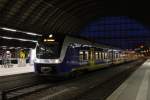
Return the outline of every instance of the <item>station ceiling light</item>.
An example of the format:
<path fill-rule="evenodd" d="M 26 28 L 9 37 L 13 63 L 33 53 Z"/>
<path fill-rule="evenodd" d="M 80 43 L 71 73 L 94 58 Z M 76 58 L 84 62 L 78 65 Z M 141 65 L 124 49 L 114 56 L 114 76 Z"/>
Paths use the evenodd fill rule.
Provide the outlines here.
<path fill-rule="evenodd" d="M 6 48 L 8 46 L 1 46 L 2 48 Z"/>
<path fill-rule="evenodd" d="M 32 49 L 32 48 L 20 47 L 14 47 L 4 46 L 0 46 L 0 48 L 5 49 L 22 49 L 20 48 L 27 49 Z"/>
<path fill-rule="evenodd" d="M 17 49 L 20 49 L 22 47 L 17 47 Z"/>
<path fill-rule="evenodd" d="M 26 32 L 20 31 L 23 33 L 30 35 L 38 36 L 42 36 L 42 35 L 30 32 Z"/>
<path fill-rule="evenodd" d="M 37 33 L 23 31 L 10 28 L 2 27 L 0 27 L 0 29 L 7 31 L 15 32 L 19 32 L 30 35 L 37 36 L 43 36 L 40 34 L 35 34 Z"/>
<path fill-rule="evenodd" d="M 15 49 L 15 47 L 9 47 L 9 49 Z"/>
<path fill-rule="evenodd" d="M 0 38 L 7 39 L 11 40 L 10 39 L 16 40 L 23 41 L 36 42 L 34 43 L 38 42 L 36 40 L 32 40 L 19 38 L 10 37 L 6 37 L 0 36 Z"/>
<path fill-rule="evenodd" d="M 15 32 L 17 32 L 17 30 L 9 28 L 0 28 L 3 30 Z"/>
<path fill-rule="evenodd" d="M 7 39 L 13 39 L 10 37 L 2 37 L 0 38 Z"/>
<path fill-rule="evenodd" d="M 8 47 L 6 46 L 0 46 L 3 47 Z"/>

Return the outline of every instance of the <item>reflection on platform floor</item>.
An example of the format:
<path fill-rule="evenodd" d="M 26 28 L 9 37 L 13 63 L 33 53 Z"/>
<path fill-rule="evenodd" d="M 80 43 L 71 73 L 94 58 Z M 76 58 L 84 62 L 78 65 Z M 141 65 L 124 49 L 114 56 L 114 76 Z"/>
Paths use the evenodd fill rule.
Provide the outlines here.
<path fill-rule="evenodd" d="M 34 68 L 33 64 L 28 64 L 30 63 L 24 64 L 26 63 L 22 63 L 20 64 L 12 64 L 8 67 L 9 66 L 4 67 L 3 65 L 0 65 L 0 76 L 12 75 L 16 74 L 20 74 L 25 73 L 34 72 Z"/>
<path fill-rule="evenodd" d="M 149 85 L 150 81 L 150 59 L 148 60 L 136 71 L 126 80 L 123 84 L 110 95 L 107 99 L 108 100 L 150 100 L 150 83 Z"/>

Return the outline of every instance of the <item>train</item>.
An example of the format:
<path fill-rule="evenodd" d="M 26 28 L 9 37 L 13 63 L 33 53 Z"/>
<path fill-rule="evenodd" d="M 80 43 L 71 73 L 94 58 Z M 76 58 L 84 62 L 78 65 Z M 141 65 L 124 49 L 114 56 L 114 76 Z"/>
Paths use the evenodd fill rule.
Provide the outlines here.
<path fill-rule="evenodd" d="M 55 77 L 73 75 L 80 72 L 86 72 L 95 70 L 103 68 L 112 66 L 113 65 L 120 64 L 138 59 L 136 52 L 127 50 L 124 50 L 105 45 L 100 44 L 89 40 L 84 38 L 69 35 L 59 34 L 50 34 L 41 37 L 36 45 L 35 52 L 36 50 L 36 56 L 34 62 L 35 73 L 42 76 L 48 76 Z"/>

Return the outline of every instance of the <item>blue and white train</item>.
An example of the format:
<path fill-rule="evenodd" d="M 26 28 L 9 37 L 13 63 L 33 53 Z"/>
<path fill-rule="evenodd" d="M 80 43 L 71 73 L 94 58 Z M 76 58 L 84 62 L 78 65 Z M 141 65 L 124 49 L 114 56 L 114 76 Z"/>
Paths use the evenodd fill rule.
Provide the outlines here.
<path fill-rule="evenodd" d="M 124 62 L 128 60 L 128 61 L 136 59 L 135 55 L 137 55 L 135 53 L 130 56 L 130 54 L 118 49 L 115 49 L 109 46 L 107 46 L 91 42 L 85 39 L 81 38 L 79 38 L 67 35 L 49 34 L 51 35 L 43 36 L 37 44 L 36 47 L 36 57 L 34 63 L 35 71 L 38 75 L 53 76 L 61 76 L 68 75 L 74 73 L 85 71 L 89 71 L 98 69 L 102 68 L 107 67 L 113 64 L 119 64 Z"/>

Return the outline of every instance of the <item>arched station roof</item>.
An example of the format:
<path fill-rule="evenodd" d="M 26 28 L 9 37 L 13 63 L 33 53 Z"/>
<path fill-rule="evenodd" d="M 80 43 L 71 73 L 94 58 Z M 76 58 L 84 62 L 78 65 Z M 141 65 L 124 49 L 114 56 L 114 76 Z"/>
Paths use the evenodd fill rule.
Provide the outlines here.
<path fill-rule="evenodd" d="M 114 46 L 114 47 L 129 48 L 135 48 L 140 46 L 141 45 L 149 45 L 150 41 L 150 30 L 149 28 L 138 21 L 128 16 L 107 16 L 103 17 L 99 17 L 101 18 L 95 20 L 90 23 L 84 28 L 80 31 L 80 35 L 91 39 L 97 41 L 99 43 L 101 43 Z"/>
<path fill-rule="evenodd" d="M 95 19 L 101 17 L 112 15 L 118 16 L 119 15 L 130 15 L 128 16 L 137 20 L 148 27 L 150 26 L 150 22 L 149 18 L 150 16 L 145 16 L 139 15 L 140 12 L 142 13 L 140 6 L 142 5 L 140 1 L 138 5 L 137 3 L 126 0 L 112 0 L 114 1 L 106 0 L 0 0 L 0 28 L 6 27 L 9 28 L 20 30 L 22 31 L 17 32 L 7 32 L 1 29 L 0 30 L 0 35 L 3 36 L 10 36 L 20 38 L 35 39 L 36 37 L 35 35 L 31 36 L 28 34 L 23 34 L 24 30 L 26 32 L 33 32 L 38 34 L 42 34 L 54 32 L 69 34 L 75 34 L 80 35 L 80 31 L 89 23 Z M 6 41 L 7 45 L 9 44 L 9 41 Z M 133 13 L 138 14 L 138 15 L 133 15 Z M 0 45 L 4 45 L 4 43 L 0 42 L 2 43 Z M 14 40 L 14 44 L 16 45 L 16 43 Z M 22 45 L 24 45 L 24 42 L 22 42 Z M 2 38 L 1 41 L 4 41 Z"/>

